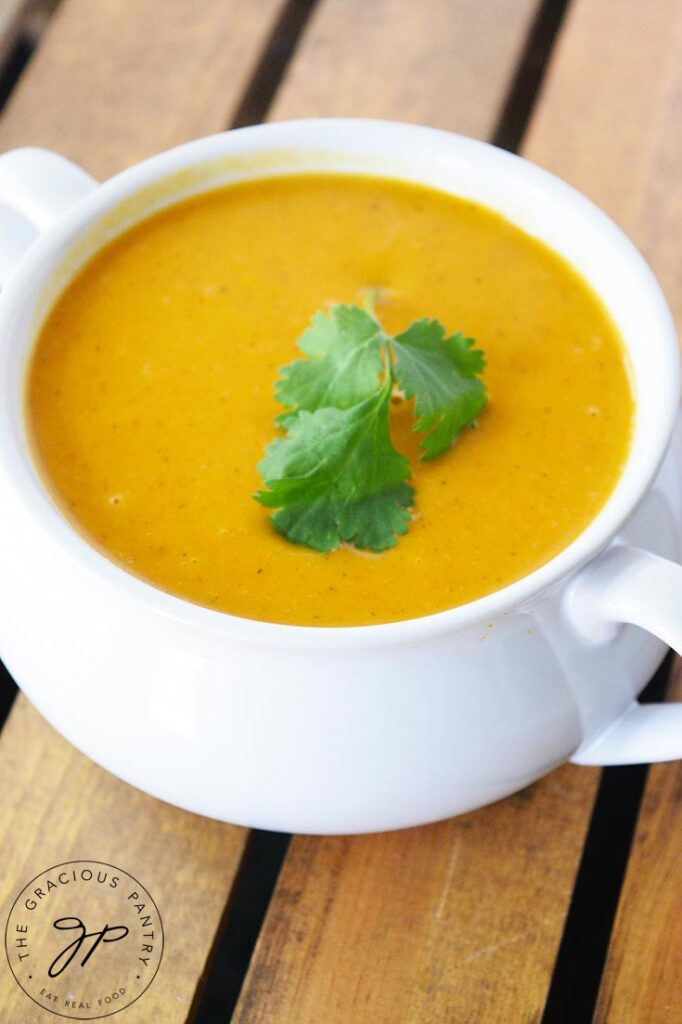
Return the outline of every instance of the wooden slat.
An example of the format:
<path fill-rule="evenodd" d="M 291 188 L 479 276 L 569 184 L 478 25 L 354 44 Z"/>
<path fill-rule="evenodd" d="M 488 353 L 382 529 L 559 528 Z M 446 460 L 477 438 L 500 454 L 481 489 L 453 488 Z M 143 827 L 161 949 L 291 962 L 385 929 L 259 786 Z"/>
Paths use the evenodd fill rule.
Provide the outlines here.
<path fill-rule="evenodd" d="M 482 1020 L 504 1024 L 540 1019 L 593 802 L 598 772 L 566 766 L 524 793 L 480 812 L 423 829 L 366 837 L 293 839 L 236 1013 L 238 1024 L 348 1024 L 360 1020 L 412 1024 Z M 317 11 L 275 105 L 274 116 L 280 118 L 333 111 L 422 121 L 484 137 L 493 129 L 530 14 L 528 5 L 472 5 L 433 1 L 398 18 L 384 3 L 361 5 L 349 0 L 326 0 Z M 461 63 L 470 70 L 477 87 L 462 88 Z M 492 66 L 496 85 L 492 91 L 484 75 Z"/>
<path fill-rule="evenodd" d="M 483 138 L 492 134 L 537 5 L 537 0 L 501 0 L 495 3 L 482 3 L 478 0 L 422 0 L 418 3 L 395 4 L 395 0 L 322 0 L 314 13 L 303 41 L 275 101 L 273 117 L 348 116 L 380 117 L 424 123 Z"/>
<path fill-rule="evenodd" d="M 149 890 L 160 910 L 167 938 L 160 972 L 138 1003 L 124 1011 L 126 1024 L 146 1024 L 150 1021 L 184 1022 L 195 988 L 205 966 L 207 950 L 216 929 L 243 850 L 246 831 L 185 813 L 152 799 L 102 771 L 60 738 L 24 700 L 16 703 L 0 741 L 0 778 L 2 782 L 0 904 L 5 922 L 10 904 L 27 882 L 39 872 L 70 859 L 99 860 L 116 865 L 136 877 Z M 36 1024 L 55 1020 L 54 1015 L 31 1004 L 6 970 L 0 971 L 0 1018 L 13 1024 Z"/>
<path fill-rule="evenodd" d="M 680 965 L 682 961 L 682 763 L 653 766 L 650 773 L 608 956 L 594 1024 L 678 1024 L 682 1019 L 682 986 L 680 982 Z M 670 697 L 682 701 L 682 667 L 678 661 Z"/>
<path fill-rule="evenodd" d="M 633 0 L 579 0 L 570 9 L 537 113 L 530 127 L 525 151 L 532 159 L 568 180 L 609 213 L 634 239 L 654 267 L 676 315 L 678 328 L 682 328 L 682 264 L 679 241 L 682 234 L 682 129 L 682 5 L 679 0 L 661 0 L 649 5 Z"/>
<path fill-rule="evenodd" d="M 584 824 L 591 804 L 593 777 L 568 765 L 538 785 L 487 810 L 421 829 L 347 838 L 294 838 L 235 1017 L 239 1024 L 354 1024 L 359 1020 L 382 1024 L 467 1024 L 474 1021 L 502 1024 L 539 1020 L 583 841 Z"/>
<path fill-rule="evenodd" d="M 0 148 L 27 144 L 48 146 L 72 157 L 97 176 L 106 176 L 129 163 L 172 144 L 224 128 L 240 98 L 282 3 L 277 0 L 160 0 L 65 0 L 0 123 Z M 59 861 L 84 858 L 110 861 L 139 878 L 157 900 L 166 928 L 166 951 L 158 976 L 139 1003 L 125 1011 L 126 1024 L 153 1021 L 175 1024 L 185 1021 L 216 932 L 245 843 L 246 831 L 175 810 L 122 784 L 76 752 L 20 696 L 0 736 L 0 912 L 4 921 L 12 899 L 30 878 Z M 18 1024 L 56 1019 L 32 1004 L 5 970 L 0 972 L 0 1018 Z"/>
<path fill-rule="evenodd" d="M 189 139 L 226 128 L 285 0 L 144 0 L 63 0 L 25 77 L 21 81 L 0 121 L 0 149 L 23 145 L 43 145 L 77 161 L 96 177 L 105 177 L 149 155 Z"/>

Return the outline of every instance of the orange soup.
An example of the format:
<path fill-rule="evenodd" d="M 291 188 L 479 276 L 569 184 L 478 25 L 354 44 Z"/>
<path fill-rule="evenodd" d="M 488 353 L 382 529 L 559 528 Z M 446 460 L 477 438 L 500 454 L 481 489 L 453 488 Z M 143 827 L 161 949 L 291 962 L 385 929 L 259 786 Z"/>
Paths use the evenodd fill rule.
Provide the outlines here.
<path fill-rule="evenodd" d="M 593 289 L 559 256 L 487 208 L 425 187 L 362 175 L 300 174 L 238 184 L 180 203 L 146 220 L 103 249 L 70 284 L 50 313 L 35 348 L 27 383 L 27 414 L 37 462 L 56 501 L 75 528 L 108 558 L 159 588 L 199 604 L 248 618 L 284 623 L 327 626 L 382 623 L 435 613 L 480 598 L 528 574 L 556 555 L 584 529 L 610 496 L 628 454 L 633 418 L 633 401 L 624 349 L 616 328 Z M 377 313 L 386 329 L 397 333 L 422 315 L 440 319 L 447 328 L 473 337 L 486 352 L 489 405 L 447 453 L 422 463 L 408 402 L 391 414 L 395 445 L 411 459 L 416 502 L 410 528 L 393 549 L 376 555 L 346 547 L 325 555 L 291 543 L 273 529 L 267 510 L 252 499 L 261 482 L 256 468 L 280 411 L 272 390 L 280 367 L 301 355 L 294 343 L 314 312 L 333 302 L 359 303 L 368 286 L 379 290 Z"/>

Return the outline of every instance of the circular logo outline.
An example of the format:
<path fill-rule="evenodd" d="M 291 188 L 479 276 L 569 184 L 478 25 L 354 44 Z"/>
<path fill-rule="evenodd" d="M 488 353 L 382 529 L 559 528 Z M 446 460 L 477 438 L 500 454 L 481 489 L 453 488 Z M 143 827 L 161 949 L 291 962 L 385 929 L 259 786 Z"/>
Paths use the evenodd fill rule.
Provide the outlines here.
<path fill-rule="evenodd" d="M 149 988 L 155 979 L 162 962 L 165 946 L 165 931 L 161 914 L 157 904 L 150 892 L 142 883 L 126 870 L 108 862 L 90 859 L 76 859 L 56 864 L 41 871 L 23 886 L 14 900 L 8 913 L 4 931 L 4 948 L 9 969 L 15 981 L 21 990 L 35 1005 L 63 1019 L 76 1020 L 101 1020 L 127 1009 L 139 1000 Z M 68 1014 L 62 1013 L 40 1002 L 26 990 L 15 972 L 11 962 L 8 944 L 10 922 L 16 905 L 29 887 L 36 881 L 50 872 L 73 865 L 97 865 L 118 871 L 130 878 L 145 892 L 152 904 L 158 916 L 161 934 L 161 947 L 157 964 L 152 975 L 144 989 L 130 1002 L 109 1012 L 88 1018 L 74 1017 Z"/>

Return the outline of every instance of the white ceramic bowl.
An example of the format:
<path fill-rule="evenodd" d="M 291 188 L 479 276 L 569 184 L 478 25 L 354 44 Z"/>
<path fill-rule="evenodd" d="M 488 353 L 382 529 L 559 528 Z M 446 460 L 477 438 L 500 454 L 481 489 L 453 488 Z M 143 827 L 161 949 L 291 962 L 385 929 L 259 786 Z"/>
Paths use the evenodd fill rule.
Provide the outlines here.
<path fill-rule="evenodd" d="M 21 686 L 50 722 L 79 748 L 123 779 L 170 802 L 221 819 L 266 828 L 318 833 L 368 831 L 414 825 L 469 810 L 523 787 L 566 759 L 599 764 L 672 758 L 682 755 L 682 706 L 640 706 L 635 699 L 664 654 L 666 643 L 682 645 L 682 569 L 678 564 L 682 515 L 680 467 L 672 442 L 679 397 L 679 357 L 669 310 L 647 265 L 619 229 L 584 197 L 528 162 L 479 142 L 434 130 L 384 122 L 325 119 L 258 126 L 199 140 L 146 161 L 99 186 L 69 162 L 42 150 L 17 150 L 0 158 L 0 197 L 4 229 L 0 265 L 10 272 L 0 303 L 0 508 L 0 652 Z M 369 172 L 419 181 L 485 203 L 564 255 L 593 283 L 619 326 L 630 354 L 636 386 L 636 430 L 629 462 L 611 499 L 586 530 L 551 562 L 511 586 L 463 607 L 406 622 L 352 628 L 302 628 L 239 619 L 176 599 L 131 576 L 94 551 L 68 524 L 49 498 L 30 459 L 22 413 L 23 377 L 32 342 L 55 296 L 100 246 L 152 211 L 202 190 L 245 178 L 311 168 Z"/>

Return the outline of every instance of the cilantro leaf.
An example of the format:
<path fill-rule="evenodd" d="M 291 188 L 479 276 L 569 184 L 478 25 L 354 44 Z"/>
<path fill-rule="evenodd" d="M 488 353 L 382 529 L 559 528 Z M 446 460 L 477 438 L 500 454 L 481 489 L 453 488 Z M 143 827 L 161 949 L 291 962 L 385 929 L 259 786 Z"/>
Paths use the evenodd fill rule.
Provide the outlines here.
<path fill-rule="evenodd" d="M 266 487 L 253 495 L 264 507 L 275 510 L 271 518 L 275 527 L 288 539 L 326 553 L 345 542 L 377 552 L 395 546 L 397 536 L 407 531 L 414 492 L 409 483 L 410 462 L 393 447 L 389 427 L 390 398 L 394 384 L 399 384 L 407 398 L 415 398 L 415 430 L 423 431 L 422 458 L 432 458 L 447 449 L 460 431 L 474 419 L 487 403 L 486 389 L 479 377 L 485 366 L 484 353 L 460 332 L 448 338 L 440 322 L 423 318 L 394 338 L 384 333 L 373 311 L 373 296 L 370 289 L 365 309 L 337 304 L 326 313 L 318 312 L 297 343 L 307 357 L 284 366 L 276 385 L 276 396 L 286 410 L 275 420 L 286 436 L 274 439 L 258 467 Z"/>
<path fill-rule="evenodd" d="M 394 373 L 406 397 L 415 399 L 415 431 L 425 432 L 421 445 L 424 459 L 430 459 L 445 451 L 464 427 L 470 424 L 487 404 L 486 386 L 477 376 L 485 368 L 485 359 L 482 351 L 473 347 L 476 342 L 459 332 L 448 338 L 441 322 L 424 318 L 413 323 L 407 330 L 393 338 L 391 342 L 395 358 Z"/>
<path fill-rule="evenodd" d="M 374 394 L 346 408 L 330 406 L 288 415 L 286 423 L 287 437 L 275 439 L 266 449 L 266 455 L 258 467 L 267 489 L 257 492 L 255 498 L 266 507 L 277 509 L 272 518 L 274 526 L 289 539 L 323 552 L 334 550 L 342 542 L 354 543 L 357 547 L 379 552 L 395 545 L 397 535 L 407 532 L 414 489 L 407 483 L 410 473 L 409 461 L 394 449 L 389 432 L 389 412 L 391 381 L 390 376 Z"/>
<path fill-rule="evenodd" d="M 377 321 L 366 311 L 356 306 L 334 305 L 328 313 L 317 312 L 297 343 L 308 359 L 294 361 L 283 368 L 275 390 L 278 401 L 290 411 L 278 418 L 283 426 L 291 412 L 306 410 L 311 412 L 324 407 L 347 408 L 373 394 L 379 386 L 384 364 L 382 356 L 383 333 Z"/>

